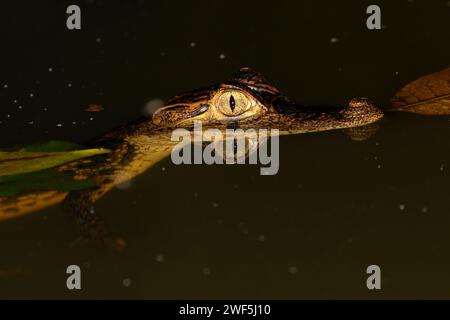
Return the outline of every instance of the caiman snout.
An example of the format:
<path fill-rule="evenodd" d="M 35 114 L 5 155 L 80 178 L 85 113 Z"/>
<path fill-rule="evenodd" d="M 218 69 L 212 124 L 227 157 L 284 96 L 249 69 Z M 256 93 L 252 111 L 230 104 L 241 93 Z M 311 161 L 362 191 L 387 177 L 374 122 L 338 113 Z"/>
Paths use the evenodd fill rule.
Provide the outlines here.
<path fill-rule="evenodd" d="M 341 111 L 341 115 L 348 121 L 356 125 L 362 125 L 374 122 L 378 120 L 383 117 L 383 113 L 381 109 L 374 104 L 371 100 L 365 97 L 357 97 L 350 100 L 347 107 Z"/>

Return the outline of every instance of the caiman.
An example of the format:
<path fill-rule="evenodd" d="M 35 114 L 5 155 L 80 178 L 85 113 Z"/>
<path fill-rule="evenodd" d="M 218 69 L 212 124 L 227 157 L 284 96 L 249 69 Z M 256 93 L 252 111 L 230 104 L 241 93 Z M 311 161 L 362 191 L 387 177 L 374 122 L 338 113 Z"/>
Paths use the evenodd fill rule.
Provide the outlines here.
<path fill-rule="evenodd" d="M 64 164 L 54 169 L 72 175 L 75 180 L 94 179 L 95 186 L 87 189 L 67 192 L 55 190 L 33 192 L 17 196 L 0 198 L 0 220 L 16 217 L 63 201 L 63 207 L 74 213 L 80 223 L 92 225 L 96 223 L 93 213 L 93 206 L 96 201 L 112 188 L 139 175 L 170 154 L 177 141 L 171 141 L 171 134 L 174 129 L 181 127 L 191 129 L 194 121 L 202 121 L 203 127 L 212 127 L 224 130 L 228 127 L 278 129 L 280 135 L 288 135 L 339 129 L 358 128 L 371 124 L 383 117 L 383 112 L 367 98 L 359 97 L 351 99 L 347 106 L 322 108 L 302 106 L 291 101 L 260 74 L 249 68 L 242 68 L 227 81 L 206 88 L 194 90 L 174 97 L 164 106 L 155 111 L 151 119 L 146 118 L 110 131 L 101 137 L 90 142 L 86 146 L 109 148 L 111 152 Z M 357 140 L 368 133 L 364 130 L 353 130 L 353 134 Z"/>

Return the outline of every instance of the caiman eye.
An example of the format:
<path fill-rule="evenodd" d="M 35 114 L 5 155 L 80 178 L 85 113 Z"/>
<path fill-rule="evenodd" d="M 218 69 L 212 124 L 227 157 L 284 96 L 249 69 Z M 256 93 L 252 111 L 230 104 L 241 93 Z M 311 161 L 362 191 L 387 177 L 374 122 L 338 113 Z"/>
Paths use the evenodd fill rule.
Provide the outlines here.
<path fill-rule="evenodd" d="M 221 113 L 227 116 L 235 116 L 239 115 L 243 113 L 249 109 L 251 105 L 251 101 L 244 93 L 236 91 L 230 92 L 232 91 L 226 91 L 221 94 L 217 99 L 217 107 Z"/>
<path fill-rule="evenodd" d="M 235 101 L 233 95 L 230 95 L 230 102 L 229 100 L 230 107 L 232 111 L 233 112 L 235 108 Z"/>

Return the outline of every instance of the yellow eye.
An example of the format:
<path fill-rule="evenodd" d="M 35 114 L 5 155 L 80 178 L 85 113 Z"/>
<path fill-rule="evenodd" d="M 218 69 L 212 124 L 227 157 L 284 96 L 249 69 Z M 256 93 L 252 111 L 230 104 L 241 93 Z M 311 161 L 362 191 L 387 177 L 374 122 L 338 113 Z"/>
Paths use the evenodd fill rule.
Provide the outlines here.
<path fill-rule="evenodd" d="M 251 101 L 244 93 L 237 91 L 226 91 L 221 94 L 217 99 L 217 107 L 220 112 L 227 116 L 235 116 L 239 115 L 243 113 L 249 109 L 251 105 Z"/>

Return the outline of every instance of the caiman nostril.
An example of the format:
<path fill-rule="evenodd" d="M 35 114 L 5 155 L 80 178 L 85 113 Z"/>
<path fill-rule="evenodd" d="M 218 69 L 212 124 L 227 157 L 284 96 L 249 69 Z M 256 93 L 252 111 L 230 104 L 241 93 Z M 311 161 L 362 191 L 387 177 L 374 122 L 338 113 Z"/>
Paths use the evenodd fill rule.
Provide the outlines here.
<path fill-rule="evenodd" d="M 349 107 L 352 108 L 358 108 L 365 107 L 371 105 L 373 105 L 373 103 L 370 99 L 363 97 L 358 97 L 351 99 L 348 104 Z"/>

